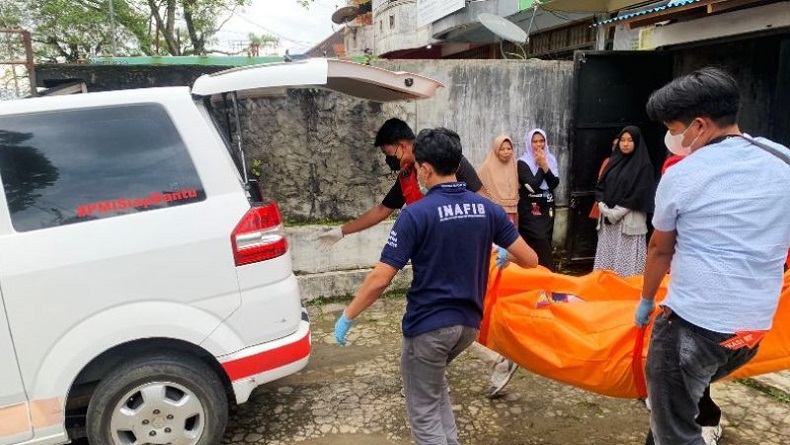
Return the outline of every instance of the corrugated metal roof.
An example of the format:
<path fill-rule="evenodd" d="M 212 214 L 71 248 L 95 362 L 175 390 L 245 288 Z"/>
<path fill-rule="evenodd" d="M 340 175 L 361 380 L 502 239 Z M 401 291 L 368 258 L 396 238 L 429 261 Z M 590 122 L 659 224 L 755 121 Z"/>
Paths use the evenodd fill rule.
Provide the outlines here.
<path fill-rule="evenodd" d="M 616 22 L 631 19 L 635 17 L 671 9 L 677 7 L 700 2 L 701 0 L 675 0 L 677 1 L 672 1 L 662 6 L 653 7 L 642 10 L 629 13 L 596 23 L 592 26 L 604 26 Z"/>

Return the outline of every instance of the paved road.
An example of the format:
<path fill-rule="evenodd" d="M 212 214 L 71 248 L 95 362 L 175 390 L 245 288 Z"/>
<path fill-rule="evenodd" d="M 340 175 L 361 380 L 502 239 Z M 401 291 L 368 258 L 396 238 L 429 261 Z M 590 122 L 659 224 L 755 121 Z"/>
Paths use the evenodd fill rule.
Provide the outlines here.
<path fill-rule="evenodd" d="M 314 354 L 305 372 L 257 389 L 249 403 L 233 409 L 227 434 L 223 443 L 235 445 L 250 444 L 362 445 L 385 444 L 405 445 L 411 443 L 406 420 L 397 367 L 400 341 L 399 321 L 404 309 L 404 300 L 379 301 L 356 322 L 349 336 L 349 346 L 344 348 L 335 344 L 332 335 L 334 321 L 342 306 L 330 305 L 312 307 Z M 502 399 L 490 400 L 482 396 L 489 380 L 486 365 L 471 354 L 464 353 L 451 366 L 449 374 L 451 393 L 462 443 L 470 445 L 585 444 L 589 445 L 642 444 L 648 423 L 646 410 L 641 402 L 603 397 L 550 381 L 519 369 Z M 725 430 L 721 445 L 790 444 L 790 405 L 736 382 L 714 384 L 713 397 L 723 405 Z"/>

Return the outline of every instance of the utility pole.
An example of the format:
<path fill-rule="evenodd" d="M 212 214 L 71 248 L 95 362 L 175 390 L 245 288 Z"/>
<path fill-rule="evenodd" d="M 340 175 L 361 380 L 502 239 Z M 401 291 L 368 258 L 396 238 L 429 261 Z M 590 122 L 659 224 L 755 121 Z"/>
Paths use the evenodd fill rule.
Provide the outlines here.
<path fill-rule="evenodd" d="M 113 0 L 109 0 L 110 27 L 111 35 L 111 56 L 115 58 L 116 52 L 115 24 L 114 15 Z"/>

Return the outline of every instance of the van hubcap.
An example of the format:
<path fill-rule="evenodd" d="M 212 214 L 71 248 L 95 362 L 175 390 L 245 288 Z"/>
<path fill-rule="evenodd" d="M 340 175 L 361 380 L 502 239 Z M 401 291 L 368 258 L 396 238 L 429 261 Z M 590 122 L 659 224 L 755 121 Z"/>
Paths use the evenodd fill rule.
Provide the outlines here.
<path fill-rule="evenodd" d="M 205 408 L 194 393 L 180 384 L 169 382 L 151 382 L 139 386 L 128 392 L 114 408 L 110 423 L 112 437 L 116 445 L 168 444 L 177 445 L 194 445 L 199 441 L 205 426 Z"/>

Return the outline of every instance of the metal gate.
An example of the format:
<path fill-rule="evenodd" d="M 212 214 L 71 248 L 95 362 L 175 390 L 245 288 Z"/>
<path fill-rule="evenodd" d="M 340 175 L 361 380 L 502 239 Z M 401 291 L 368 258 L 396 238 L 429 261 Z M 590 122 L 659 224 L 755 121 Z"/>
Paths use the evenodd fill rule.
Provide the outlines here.
<path fill-rule="evenodd" d="M 666 129 L 659 123 L 652 123 L 646 115 L 645 106 L 650 94 L 672 79 L 672 56 L 665 53 L 649 52 L 614 52 L 580 51 L 574 55 L 574 76 L 572 114 L 569 139 L 570 149 L 570 195 L 568 221 L 567 252 L 570 261 L 589 261 L 594 258 L 597 241 L 596 222 L 587 216 L 595 202 L 594 191 L 600 166 L 610 154 L 614 138 L 625 125 L 636 125 L 642 130 L 657 174 L 666 155 L 663 139 Z"/>

